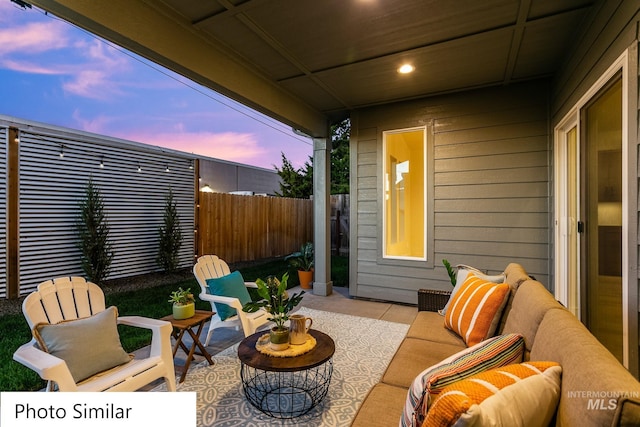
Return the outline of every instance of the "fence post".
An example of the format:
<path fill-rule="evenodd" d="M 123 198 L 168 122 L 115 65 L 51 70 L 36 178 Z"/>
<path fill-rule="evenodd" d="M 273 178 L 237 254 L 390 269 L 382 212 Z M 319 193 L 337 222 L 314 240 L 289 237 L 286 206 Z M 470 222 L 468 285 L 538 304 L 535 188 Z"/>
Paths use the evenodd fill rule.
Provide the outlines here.
<path fill-rule="evenodd" d="M 20 179 L 19 170 L 19 129 L 10 126 L 9 131 L 7 158 L 7 232 L 6 241 L 7 263 L 7 298 L 12 299 L 18 298 L 19 294 L 19 278 L 20 274 L 19 267 L 19 183 Z"/>

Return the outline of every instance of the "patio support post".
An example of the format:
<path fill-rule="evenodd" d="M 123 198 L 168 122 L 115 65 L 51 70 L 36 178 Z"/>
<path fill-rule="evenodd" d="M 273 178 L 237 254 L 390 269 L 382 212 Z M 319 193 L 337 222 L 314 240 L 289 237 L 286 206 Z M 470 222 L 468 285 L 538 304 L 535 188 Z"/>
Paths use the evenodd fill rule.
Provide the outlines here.
<path fill-rule="evenodd" d="M 329 136 L 326 138 L 313 138 L 314 153 L 313 160 L 313 188 L 314 222 L 314 246 L 315 256 L 314 265 L 315 271 L 314 276 L 313 291 L 314 295 L 327 296 L 332 294 L 330 244 L 330 162 L 331 140 Z"/>

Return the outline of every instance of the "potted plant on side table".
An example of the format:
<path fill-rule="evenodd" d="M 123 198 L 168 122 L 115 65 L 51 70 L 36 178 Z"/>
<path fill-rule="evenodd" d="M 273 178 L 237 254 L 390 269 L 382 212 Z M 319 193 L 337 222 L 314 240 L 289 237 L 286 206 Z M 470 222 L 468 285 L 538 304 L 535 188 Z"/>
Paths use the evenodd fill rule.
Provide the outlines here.
<path fill-rule="evenodd" d="M 195 299 L 193 294 L 190 289 L 184 290 L 180 287 L 177 291 L 173 291 L 170 295 L 168 302 L 173 303 L 173 317 L 177 320 L 187 319 L 194 316 L 195 312 Z"/>
<path fill-rule="evenodd" d="M 313 280 L 314 252 L 313 244 L 310 241 L 301 246 L 300 251 L 295 252 L 285 257 L 285 260 L 289 261 L 290 265 L 298 270 L 298 274 L 300 285 L 303 289 L 311 289 L 311 284 Z"/>
<path fill-rule="evenodd" d="M 302 295 L 306 292 L 294 293 L 290 298 L 287 292 L 288 273 L 285 273 L 280 281 L 274 276 L 268 277 L 266 281 L 259 279 L 256 280 L 257 289 L 261 300 L 246 303 L 243 307 L 243 312 L 254 313 L 263 307 L 271 316 L 270 321 L 274 321 L 275 325 L 270 331 L 270 344 L 272 349 L 277 351 L 284 350 L 289 346 L 289 329 L 283 325 L 289 319 L 288 315 L 290 311 L 298 305 L 302 299 Z"/>

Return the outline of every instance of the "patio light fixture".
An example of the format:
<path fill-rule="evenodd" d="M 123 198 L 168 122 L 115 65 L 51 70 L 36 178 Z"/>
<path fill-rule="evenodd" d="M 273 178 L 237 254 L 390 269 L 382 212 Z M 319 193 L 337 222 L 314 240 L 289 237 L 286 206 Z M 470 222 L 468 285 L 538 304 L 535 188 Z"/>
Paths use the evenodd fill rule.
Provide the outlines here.
<path fill-rule="evenodd" d="M 101 169 L 104 168 L 104 156 L 101 156 L 101 158 L 99 166 Z"/>
<path fill-rule="evenodd" d="M 403 74 L 407 74 L 412 73 L 415 69 L 415 67 L 413 65 L 409 64 L 403 64 L 402 66 L 397 69 L 398 73 Z"/>
<path fill-rule="evenodd" d="M 64 144 L 60 144 L 60 151 L 59 156 L 60 158 L 64 158 Z"/>

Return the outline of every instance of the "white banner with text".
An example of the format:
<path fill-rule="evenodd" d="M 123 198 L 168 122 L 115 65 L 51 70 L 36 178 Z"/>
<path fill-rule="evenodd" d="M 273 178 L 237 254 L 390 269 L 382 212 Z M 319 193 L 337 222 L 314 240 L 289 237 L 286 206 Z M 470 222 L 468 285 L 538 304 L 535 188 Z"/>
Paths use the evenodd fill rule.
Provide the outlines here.
<path fill-rule="evenodd" d="M 89 427 L 107 426 L 112 427 L 138 427 L 148 425 L 159 427 L 167 426 L 196 427 L 196 392 L 174 393 L 124 392 L 106 393 L 85 392 L 81 393 L 13 392 L 0 392 L 0 426 L 5 427 L 53 427 L 57 426 L 72 427 L 76 426 Z"/>

